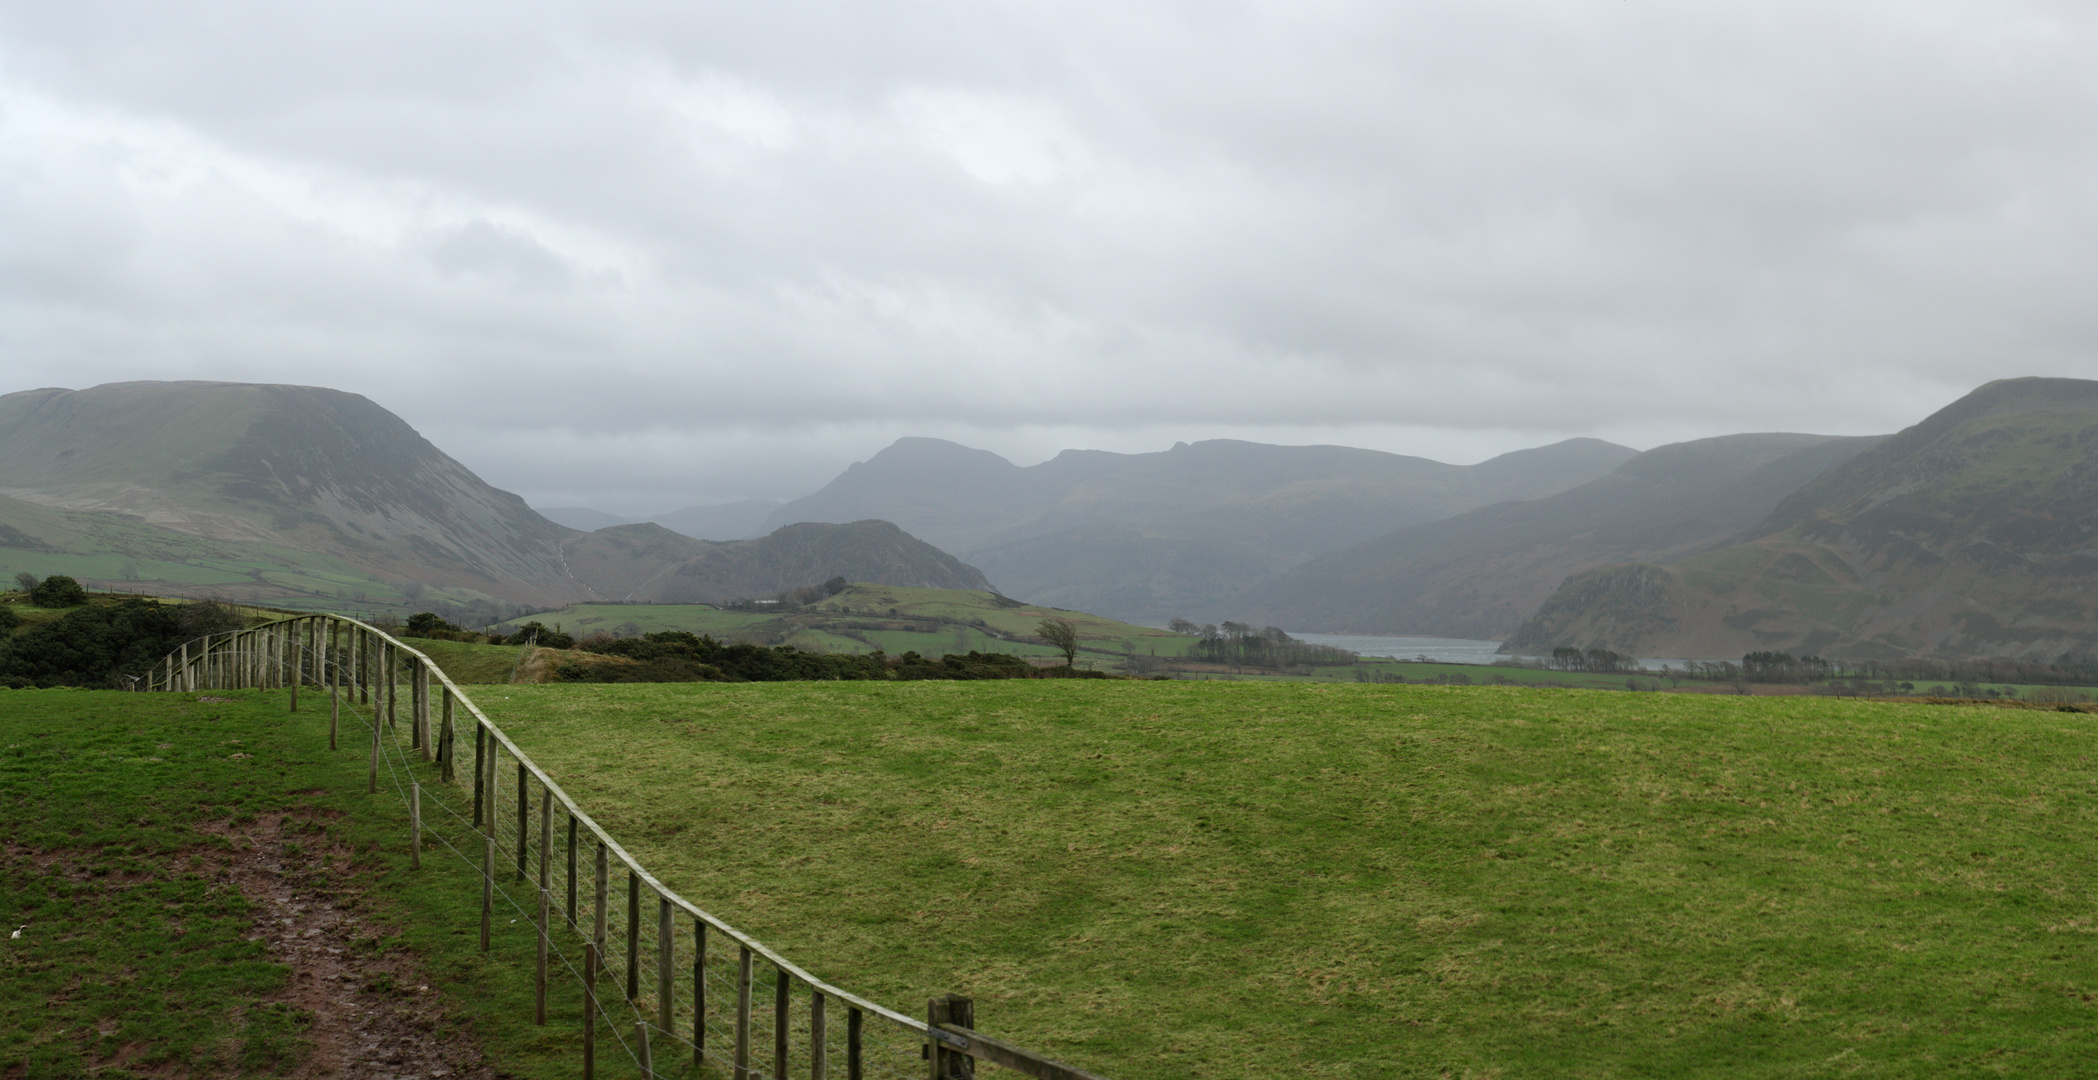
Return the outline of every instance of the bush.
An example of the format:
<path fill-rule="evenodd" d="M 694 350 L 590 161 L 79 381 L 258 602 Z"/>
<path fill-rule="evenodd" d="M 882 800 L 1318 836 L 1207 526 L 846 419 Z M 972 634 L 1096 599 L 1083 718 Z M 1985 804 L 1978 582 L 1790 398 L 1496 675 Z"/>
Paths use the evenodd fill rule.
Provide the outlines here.
<path fill-rule="evenodd" d="M 10 606 L 0 604 L 0 633 L 11 631 L 17 627 L 22 620 L 19 614 Z"/>
<path fill-rule="evenodd" d="M 31 591 L 30 600 L 38 606 L 50 608 L 78 606 L 87 603 L 87 593 L 77 580 L 67 575 L 55 574 L 39 582 Z"/>

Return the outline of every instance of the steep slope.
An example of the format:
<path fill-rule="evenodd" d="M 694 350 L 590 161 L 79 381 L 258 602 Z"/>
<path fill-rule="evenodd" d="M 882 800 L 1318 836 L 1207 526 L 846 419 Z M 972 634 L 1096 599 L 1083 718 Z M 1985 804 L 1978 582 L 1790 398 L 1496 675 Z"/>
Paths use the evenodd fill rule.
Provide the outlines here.
<path fill-rule="evenodd" d="M 1663 561 L 1723 543 L 1756 526 L 1785 498 L 1829 469 L 1868 448 L 1876 439 L 1790 434 L 1751 434 L 1728 436 L 1660 447 L 1634 457 L 1606 476 L 1546 498 L 1497 504 L 1402 530 L 1324 557 L 1261 584 L 1238 601 L 1233 612 L 1202 612 L 1309 631 L 1409 634 L 1498 639 L 1515 631 L 1568 576 L 1596 566 L 1630 560 Z"/>
<path fill-rule="evenodd" d="M 1757 648 L 1853 657 L 1928 655 L 2042 658 L 2090 655 L 2098 646 L 2098 381 L 2029 378 L 1994 382 L 1828 472 L 1781 502 L 1747 540 L 1657 566 L 1637 564 L 1599 569 L 1570 580 L 1508 641 L 1511 648 L 1534 652 L 1565 643 L 1652 655 L 1735 656 Z"/>
<path fill-rule="evenodd" d="M 804 523 L 783 527 L 762 538 L 730 542 L 694 540 L 654 524 L 615 526 L 576 539 L 563 548 L 571 571 L 600 597 L 610 600 L 690 603 L 765 596 L 841 576 L 850 581 L 896 586 L 993 591 L 982 572 L 882 521 L 870 520 L 846 524 Z"/>
<path fill-rule="evenodd" d="M 1023 469 L 994 454 L 933 439 L 904 439 L 841 475 L 825 488 L 772 514 L 772 524 L 881 517 L 982 567 L 1016 596 L 1130 619 L 1157 621 L 1241 591 L 1257 579 L 1377 535 L 1498 501 L 1552 494 L 1604 474 L 1634 454 L 1626 448 L 1585 438 L 1516 453 L 1473 466 L 1452 466 L 1420 458 L 1332 446 L 1283 447 L 1226 440 L 1181 445 L 1153 455 L 1070 450 L 1049 461 Z"/>
<path fill-rule="evenodd" d="M 109 513 L 206 540 L 287 548 L 346 563 L 390 584 L 416 583 L 532 603 L 566 601 L 582 592 L 560 566 L 559 544 L 574 533 L 538 515 L 514 495 L 490 487 L 389 412 L 359 395 L 315 387 L 195 382 L 137 382 L 81 390 L 45 389 L 0 396 L 0 495 L 65 510 Z"/>

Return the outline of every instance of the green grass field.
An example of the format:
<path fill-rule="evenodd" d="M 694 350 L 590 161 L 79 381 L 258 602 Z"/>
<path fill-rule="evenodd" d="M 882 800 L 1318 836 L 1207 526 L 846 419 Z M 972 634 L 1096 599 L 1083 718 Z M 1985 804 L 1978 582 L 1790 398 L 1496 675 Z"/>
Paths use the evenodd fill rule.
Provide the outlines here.
<path fill-rule="evenodd" d="M 0 969 L 0 1075 L 15 1078 L 290 1075 L 307 1061 L 312 1016 L 286 1000 L 289 973 L 256 938 L 270 929 L 224 870 L 240 850 L 282 844 L 278 886 L 302 904 L 346 904 L 370 929 L 348 946 L 378 958 L 411 951 L 448 1005 L 423 1037 L 443 1041 L 471 1029 L 510 1076 L 578 1076 L 579 1006 L 572 987 L 553 996 L 549 1027 L 531 1027 L 530 926 L 498 918 L 492 954 L 478 953 L 479 881 L 476 871 L 433 850 L 419 873 L 408 870 L 406 810 L 389 783 L 377 796 L 365 795 L 365 757 L 355 749 L 327 750 L 325 708 L 287 715 L 284 692 L 217 691 L 204 695 L 20 689 L 0 696 Z M 361 988 L 363 999 L 415 991 L 382 980 Z M 279 814 L 281 829 L 255 833 Z"/>
<path fill-rule="evenodd" d="M 1485 1077 L 2080 1076 L 2098 1056 L 2097 732 L 2087 715 L 1830 700 L 1307 683 L 1019 683 L 503 686 L 478 700 L 671 886 L 844 986 L 907 1009 L 941 991 L 972 994 L 982 1028 L 1123 1080 L 1191 1076 Z"/>

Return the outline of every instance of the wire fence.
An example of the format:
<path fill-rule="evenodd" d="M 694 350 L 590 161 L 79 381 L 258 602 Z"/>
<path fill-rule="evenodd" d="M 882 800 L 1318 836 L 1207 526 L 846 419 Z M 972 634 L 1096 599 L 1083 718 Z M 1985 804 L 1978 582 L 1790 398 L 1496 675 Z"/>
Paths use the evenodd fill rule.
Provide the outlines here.
<path fill-rule="evenodd" d="M 546 1024 L 549 994 L 557 987 L 582 990 L 584 1076 L 594 1080 L 600 1049 L 632 1062 L 643 1077 L 695 1071 L 740 1080 L 972 1077 L 978 1059 L 1047 1080 L 1102 1080 L 1095 1075 L 973 1031 L 973 1004 L 955 995 L 930 1000 L 923 1021 L 853 995 L 817 977 L 668 889 L 599 826 L 424 654 L 371 626 L 339 615 L 300 616 L 184 643 L 140 684 L 142 690 L 187 692 L 242 688 L 289 689 L 294 712 L 304 690 L 328 709 L 330 748 L 369 750 L 369 791 L 392 790 L 409 809 L 413 866 L 428 852 L 459 859 L 477 868 L 482 887 L 481 949 L 491 950 L 498 913 L 534 927 L 535 1023 Z"/>

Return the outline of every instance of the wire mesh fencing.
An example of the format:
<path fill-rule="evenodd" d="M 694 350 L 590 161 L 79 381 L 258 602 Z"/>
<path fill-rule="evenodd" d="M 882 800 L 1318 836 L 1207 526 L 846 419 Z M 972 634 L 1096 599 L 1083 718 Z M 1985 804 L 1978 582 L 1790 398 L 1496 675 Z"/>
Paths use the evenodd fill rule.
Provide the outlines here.
<path fill-rule="evenodd" d="M 661 883 L 589 816 L 421 652 L 367 624 L 340 616 L 315 614 L 185 642 L 139 684 L 144 690 L 288 689 L 295 712 L 303 689 L 312 708 L 328 710 L 330 748 L 369 751 L 369 792 L 391 791 L 408 808 L 415 866 L 427 852 L 461 860 L 477 869 L 482 891 L 480 945 L 492 949 L 496 918 L 514 919 L 534 929 L 535 1023 L 546 1024 L 550 992 L 582 990 L 584 1075 L 594 1078 L 600 1049 L 631 1062 L 645 1076 L 696 1072 L 740 1080 L 972 1077 L 978 1060 L 1049 1080 L 1101 1080 L 1096 1075 L 975 1032 L 972 1004 L 956 996 L 931 1000 L 923 1021 L 838 989 L 683 898 Z"/>

